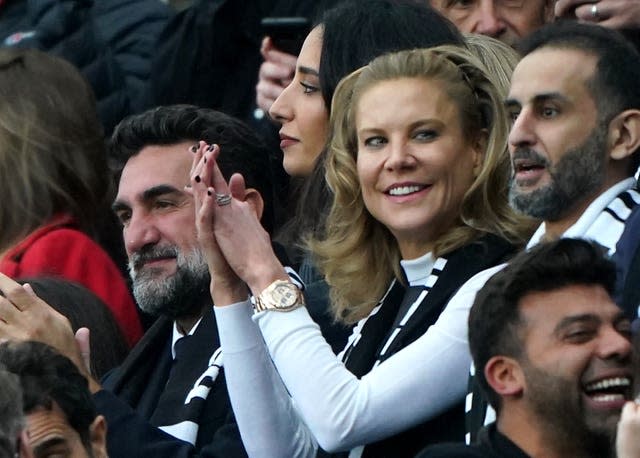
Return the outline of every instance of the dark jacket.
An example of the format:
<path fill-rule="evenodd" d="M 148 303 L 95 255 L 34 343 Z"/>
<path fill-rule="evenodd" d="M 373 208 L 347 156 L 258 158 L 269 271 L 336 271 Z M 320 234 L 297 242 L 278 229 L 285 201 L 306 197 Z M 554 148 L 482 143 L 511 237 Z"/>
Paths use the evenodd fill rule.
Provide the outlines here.
<path fill-rule="evenodd" d="M 99 114 L 105 128 L 105 133 L 109 134 L 117 123 L 126 115 L 140 111 L 148 107 L 148 82 L 151 70 L 151 56 L 155 48 L 157 37 L 171 16 L 171 9 L 158 0 L 7 0 L 0 8 L 0 42 L 3 47 L 35 48 L 66 59 L 75 65 L 83 74 L 92 86 L 96 96 Z"/>
<path fill-rule="evenodd" d="M 638 314 L 640 307 L 640 206 L 637 206 L 629 217 L 626 222 L 624 231 L 616 246 L 616 251 L 612 259 L 616 264 L 617 274 L 616 297 L 616 301 L 628 314 L 633 319 L 638 318 Z"/>
<path fill-rule="evenodd" d="M 212 386 L 198 422 L 199 428 L 195 447 L 165 433 L 151 424 L 160 396 L 170 390 L 182 391 L 182 399 L 205 369 L 214 350 L 220 346 L 212 308 L 203 318 L 191 339 L 187 351 L 189 358 L 183 362 L 178 372 L 182 377 L 177 382 L 177 387 L 167 383 L 172 363 L 171 351 L 173 322 L 165 317 L 160 317 L 146 333 L 120 367 L 107 376 L 103 382 L 104 390 L 93 396 L 99 413 L 105 416 L 109 426 L 108 451 L 111 458 L 126 457 L 184 457 L 188 456 L 213 457 L 242 457 L 246 456 L 233 415 L 222 369 Z"/>
<path fill-rule="evenodd" d="M 450 457 L 462 458 L 528 458 L 529 456 L 510 440 L 499 432 L 496 427 L 495 422 L 479 431 L 477 442 L 469 446 L 461 443 L 449 444 L 440 444 L 429 447 L 417 455 L 416 458 L 452 458 Z"/>

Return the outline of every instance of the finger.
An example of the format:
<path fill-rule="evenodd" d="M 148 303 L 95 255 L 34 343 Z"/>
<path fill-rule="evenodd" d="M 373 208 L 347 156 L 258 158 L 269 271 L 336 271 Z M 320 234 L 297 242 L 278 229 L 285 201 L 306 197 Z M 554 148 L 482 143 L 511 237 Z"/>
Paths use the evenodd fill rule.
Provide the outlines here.
<path fill-rule="evenodd" d="M 28 308 L 35 303 L 38 299 L 35 294 L 31 294 L 23 288 L 23 286 L 4 274 L 0 273 L 0 291 L 12 306 L 18 310 L 22 311 Z"/>
<path fill-rule="evenodd" d="M 229 187 L 232 197 L 239 200 L 243 201 L 246 191 L 245 181 L 242 175 L 238 173 L 234 173 L 230 179 L 229 183 Z"/>
<path fill-rule="evenodd" d="M 25 291 L 31 296 L 33 297 L 37 297 L 37 295 L 29 283 L 24 283 L 22 286 Z"/>
<path fill-rule="evenodd" d="M 215 165 L 217 157 L 218 157 L 220 150 L 219 146 L 216 144 L 212 144 L 205 150 L 202 162 L 202 166 L 200 170 L 200 176 L 201 182 L 204 188 L 207 188 L 212 186 L 211 178 L 213 174 L 212 170 Z"/>
<path fill-rule="evenodd" d="M 623 29 L 632 28 L 636 27 L 634 22 L 633 26 L 629 22 L 629 17 L 625 15 L 625 12 L 619 9 L 625 7 L 622 5 L 616 4 L 607 7 L 606 14 L 603 18 L 598 24 L 600 26 L 618 30 L 619 29 Z"/>
<path fill-rule="evenodd" d="M 290 79 L 295 71 L 295 62 L 291 65 L 278 62 L 266 61 L 261 66 L 259 72 L 259 79 L 262 80 L 275 81 L 279 81 L 285 79 Z"/>
<path fill-rule="evenodd" d="M 582 3 L 591 2 L 590 0 L 557 0 L 554 7 L 554 13 L 556 17 L 564 17 L 575 18 L 575 8 Z"/>
<path fill-rule="evenodd" d="M 90 339 L 90 331 L 87 327 L 82 327 L 77 330 L 75 334 L 75 338 L 85 369 L 91 374 L 91 362 Z"/>
<path fill-rule="evenodd" d="M 193 155 L 191 167 L 189 174 L 192 175 L 198 164 L 202 156 L 203 148 L 206 143 L 201 141 L 189 147 L 189 151 L 194 154 Z"/>
<path fill-rule="evenodd" d="M 201 141 L 195 144 L 190 147 L 190 150 L 193 154 L 192 162 L 191 167 L 189 174 L 189 180 L 188 184 L 184 188 L 184 190 L 187 194 L 194 195 L 193 190 L 193 185 L 192 181 L 196 175 L 198 177 L 198 172 L 202 158 L 204 150 L 207 146 L 206 142 Z"/>
<path fill-rule="evenodd" d="M 277 99 L 286 87 L 287 85 L 283 83 L 283 84 L 271 82 L 266 80 L 263 80 L 258 83 L 256 87 L 256 91 L 257 97 L 261 97 L 271 101 L 271 103 Z"/>
<path fill-rule="evenodd" d="M 265 52 L 265 61 L 271 62 L 283 65 L 290 69 L 291 73 L 295 71 L 297 60 L 297 56 L 284 52 L 274 47 L 273 48 Z"/>
<path fill-rule="evenodd" d="M 219 148 L 215 148 L 214 151 L 210 151 L 209 163 L 211 176 L 210 179 L 211 185 L 214 189 L 215 193 L 220 194 L 230 194 L 229 188 L 227 182 L 224 177 L 215 159 L 220 152 Z"/>
<path fill-rule="evenodd" d="M 196 154 L 194 158 L 194 163 L 197 159 L 197 163 L 193 165 L 190 177 L 190 185 L 192 189 L 192 194 L 197 188 L 207 187 L 202 181 L 202 172 L 205 166 L 206 162 L 206 154 L 210 146 L 203 142 L 199 150 Z"/>
<path fill-rule="evenodd" d="M 601 22 L 606 20 L 610 18 L 611 13 L 609 9 L 601 2 L 593 2 L 591 3 L 586 3 L 577 7 L 575 11 L 576 18 L 580 21 L 592 23 L 597 23 L 601 26 Z M 593 9 L 595 5 L 595 7 L 597 12 L 594 16 Z"/>
<path fill-rule="evenodd" d="M 273 49 L 273 43 L 270 37 L 269 36 L 265 36 L 262 40 L 261 45 L 260 52 L 263 58 L 266 59 L 266 54 L 269 50 Z"/>

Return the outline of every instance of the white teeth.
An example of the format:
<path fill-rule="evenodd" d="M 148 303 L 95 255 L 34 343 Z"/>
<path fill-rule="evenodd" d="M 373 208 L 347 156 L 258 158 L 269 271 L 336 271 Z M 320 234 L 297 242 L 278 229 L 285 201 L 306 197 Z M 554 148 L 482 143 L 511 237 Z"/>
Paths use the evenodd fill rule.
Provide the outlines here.
<path fill-rule="evenodd" d="M 624 398 L 624 396 L 620 394 L 603 394 L 599 395 L 596 395 L 591 398 L 596 402 L 613 402 L 621 400 L 625 399 Z"/>
<path fill-rule="evenodd" d="M 399 187 L 389 190 L 389 194 L 395 196 L 400 196 L 410 194 L 418 191 L 423 188 L 419 186 L 402 186 L 404 187 Z"/>
<path fill-rule="evenodd" d="M 630 379 L 626 377 L 615 377 L 617 378 L 604 379 L 597 382 L 590 383 L 586 387 L 586 391 L 591 391 L 611 388 L 614 387 L 627 387 L 631 385 Z"/>

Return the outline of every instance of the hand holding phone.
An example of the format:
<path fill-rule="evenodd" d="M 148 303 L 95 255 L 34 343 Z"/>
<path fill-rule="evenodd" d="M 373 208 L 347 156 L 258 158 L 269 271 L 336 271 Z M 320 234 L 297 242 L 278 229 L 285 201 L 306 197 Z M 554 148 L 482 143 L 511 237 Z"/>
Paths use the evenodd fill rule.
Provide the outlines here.
<path fill-rule="evenodd" d="M 274 46 L 279 50 L 289 54 L 297 56 L 299 53 L 303 43 L 311 28 L 310 21 L 305 17 L 267 17 L 262 19 L 261 23 L 263 34 L 270 37 Z"/>

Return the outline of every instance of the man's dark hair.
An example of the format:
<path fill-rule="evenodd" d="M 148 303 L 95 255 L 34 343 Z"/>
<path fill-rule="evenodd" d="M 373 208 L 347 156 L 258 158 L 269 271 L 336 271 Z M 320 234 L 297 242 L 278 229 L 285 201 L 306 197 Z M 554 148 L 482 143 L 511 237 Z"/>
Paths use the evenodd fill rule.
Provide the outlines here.
<path fill-rule="evenodd" d="M 464 40 L 455 25 L 422 0 L 350 0 L 326 11 L 319 22 L 323 27 L 323 35 L 319 69 L 319 80 L 326 106 L 330 107 L 333 94 L 340 80 L 349 74 L 382 54 L 405 50 L 431 47 L 444 44 L 463 44 Z"/>
<path fill-rule="evenodd" d="M 22 406 L 22 395 L 19 378 L 14 374 L 8 371 L 0 364 L 0 457 L 7 458 L 16 456 L 17 438 L 24 426 L 24 418 Z"/>
<path fill-rule="evenodd" d="M 502 270 L 492 276 L 477 294 L 469 316 L 469 344 L 476 372 L 475 377 L 490 403 L 498 413 L 501 406 L 500 398 L 488 384 L 484 374 L 485 364 L 494 356 L 501 355 L 516 358 L 521 356 L 523 349 L 521 333 L 522 322 L 519 307 L 520 301 L 530 293 L 550 291 L 573 285 L 600 285 L 610 294 L 614 292 L 615 278 L 615 265 L 606 258 L 604 249 L 600 245 L 583 240 L 566 238 L 548 243 L 544 243 L 518 255 Z"/>
<path fill-rule="evenodd" d="M 78 434 L 87 451 L 91 449 L 90 427 L 97 415 L 96 409 L 89 389 L 87 380 L 70 360 L 46 344 L 33 341 L 16 342 L 12 341 L 0 344 L 0 363 L 4 365 L 8 371 L 14 373 L 20 378 L 23 400 L 23 409 L 26 416 L 38 408 L 52 409 L 54 401 L 64 413 L 69 424 Z"/>
<path fill-rule="evenodd" d="M 590 24 L 583 24 L 572 21 L 562 21 L 546 25 L 532 33 L 519 44 L 518 49 L 523 56 L 542 48 L 569 49 L 581 51 L 596 56 L 597 63 L 593 78 L 587 84 L 598 110 L 598 118 L 607 124 L 617 115 L 627 109 L 640 109 L 640 55 L 635 47 L 620 33 L 612 29 Z M 634 174 L 640 164 L 640 152 L 635 150 L 631 163 L 630 176 Z"/>
<path fill-rule="evenodd" d="M 145 146 L 167 146 L 191 140 L 195 145 L 199 140 L 220 145 L 220 154 L 217 161 L 222 173 L 227 180 L 236 172 L 242 174 L 248 187 L 255 188 L 261 195 L 264 201 L 264 210 L 261 222 L 266 230 L 271 233 L 273 229 L 274 219 L 272 176 L 271 152 L 265 142 L 259 137 L 242 121 L 218 111 L 189 105 L 172 105 L 158 107 L 139 114 L 127 117 L 117 125 L 111 138 L 109 148 L 111 168 L 117 180 L 128 160 L 139 153 Z"/>

